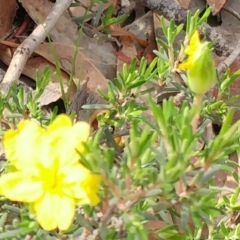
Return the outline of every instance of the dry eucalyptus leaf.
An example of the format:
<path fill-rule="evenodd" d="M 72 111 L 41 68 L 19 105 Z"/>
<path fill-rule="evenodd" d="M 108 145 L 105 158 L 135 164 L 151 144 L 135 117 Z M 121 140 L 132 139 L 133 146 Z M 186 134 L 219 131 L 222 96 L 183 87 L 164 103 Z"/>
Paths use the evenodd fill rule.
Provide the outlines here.
<path fill-rule="evenodd" d="M 45 106 L 51 103 L 56 101 L 62 97 L 61 87 L 60 84 L 55 82 L 56 83 L 52 83 L 48 84 L 46 88 L 45 88 L 43 93 L 38 100 L 39 105 L 40 107 Z M 66 94 L 68 90 L 68 86 L 65 84 L 63 84 L 63 89 L 65 94 Z M 35 92 L 36 91 L 33 91 L 33 95 Z"/>
<path fill-rule="evenodd" d="M 35 80 L 36 76 L 36 71 L 37 69 L 40 73 L 44 71 L 46 67 L 50 68 L 51 73 L 55 73 L 56 69 L 55 65 L 48 61 L 44 58 L 40 56 L 34 58 L 30 58 L 27 62 L 23 70 L 22 74 L 23 74 L 34 80 Z M 11 53 L 9 49 L 7 49 L 2 52 L 1 59 L 6 65 L 9 65 L 12 58 Z M 64 92 L 69 95 L 69 100 L 70 102 L 72 98 L 77 91 L 76 85 L 75 84 L 71 84 L 71 89 L 68 89 Z M 70 84 L 69 78 L 70 80 L 69 74 L 62 70 L 61 71 L 61 75 L 64 86 L 69 86 Z M 53 74 L 52 77 L 50 84 L 54 84 L 59 85 L 59 77 L 57 74 Z M 60 98 L 59 94 L 53 98 L 55 99 L 55 98 L 59 99 Z M 56 100 L 52 100 L 52 102 L 56 101 Z"/>
<path fill-rule="evenodd" d="M 151 34 L 153 27 L 153 13 L 154 12 L 150 11 L 148 12 L 140 18 L 136 20 L 132 23 L 126 26 L 125 29 L 126 29 L 130 32 L 146 42 L 146 47 L 148 44 L 148 39 L 150 34 Z M 134 41 L 134 44 L 136 48 L 137 52 L 139 52 L 145 49 Z M 126 33 L 125 36 L 127 36 Z"/>
<path fill-rule="evenodd" d="M 55 37 L 68 44 L 74 44 L 76 39 L 77 39 L 78 33 L 77 25 L 71 21 L 71 18 L 67 12 L 60 18 L 60 19 L 58 23 L 54 26 L 54 28 L 49 34 L 49 35 L 52 39 L 55 35 Z M 37 1 L 33 0 L 21 0 L 22 5 L 31 18 L 38 24 L 42 23 L 50 12 L 51 11 L 54 4 L 49 1 L 50 0 L 39 0 Z"/>
<path fill-rule="evenodd" d="M 14 0 L 8 0 L 6 5 L 6 0 L 0 0 L 0 39 L 5 36 L 6 33 L 12 29 L 12 25 L 16 12 L 16 1 Z"/>
<path fill-rule="evenodd" d="M 77 87 L 79 87 L 84 81 L 88 79 L 88 86 L 91 91 L 95 92 L 97 88 L 104 89 L 106 88 L 107 82 L 105 78 L 102 74 L 84 55 L 84 54 L 79 51 L 77 53 L 74 72 L 74 80 Z M 59 62 L 60 68 L 70 74 L 72 71 L 73 56 L 74 56 L 76 49 L 74 46 L 70 46 L 62 43 L 57 43 L 55 42 L 50 44 L 46 43 L 39 46 L 34 52 L 43 57 L 55 65 L 55 60 L 54 55 L 58 56 L 57 57 Z"/>
<path fill-rule="evenodd" d="M 80 46 L 83 52 L 90 60 L 101 72 L 106 78 L 111 79 L 115 77 L 116 67 L 116 57 L 113 53 L 114 49 L 111 43 L 108 42 L 108 39 L 104 39 L 100 38 L 98 39 L 89 37 L 81 31 L 80 40 Z M 69 14 L 66 12 L 60 19 L 58 23 L 51 31 L 49 35 L 52 40 L 56 42 L 60 42 L 71 45 L 75 45 L 79 35 L 78 30 L 77 24 L 73 22 Z M 51 10 L 54 4 L 47 0 L 37 0 L 39 1 L 31 0 L 21 0 L 23 6 L 31 18 L 38 24 L 42 23 L 43 21 Z"/>
<path fill-rule="evenodd" d="M 72 67 L 73 59 L 74 54 L 75 56 L 76 47 L 67 45 L 66 44 L 53 42 L 54 43 L 45 43 L 40 45 L 34 52 L 43 57 L 47 62 L 43 66 L 47 66 L 49 62 L 53 64 L 53 68 L 55 69 L 56 60 L 54 56 L 57 56 L 57 60 L 62 71 L 66 73 L 70 74 L 73 70 L 73 65 Z M 107 81 L 100 71 L 84 56 L 84 54 L 77 50 L 76 60 L 75 58 L 74 75 L 73 80 L 78 88 L 80 86 L 88 79 L 88 85 L 89 89 L 93 92 L 98 88 L 105 90 L 107 85 Z M 28 60 L 34 67 L 34 69 L 41 69 L 41 58 L 33 58 Z M 4 54 L 4 58 L 1 59 L 7 64 L 9 64 L 11 60 L 11 53 L 9 52 Z M 18 44 L 10 42 L 0 40 L 0 42 L 8 46 L 16 48 Z M 25 67 L 23 74 L 29 76 L 28 73 L 30 67 Z M 68 75 L 66 77 L 67 81 L 64 81 L 64 83 L 68 83 L 69 79 Z M 76 90 L 74 88 L 72 91 Z"/>
<path fill-rule="evenodd" d="M 34 80 L 36 76 L 36 70 L 38 70 L 40 72 L 44 71 L 45 67 L 49 67 L 51 72 L 53 73 L 56 71 L 56 67 L 52 63 L 48 61 L 43 57 L 39 57 L 41 56 L 38 57 L 30 58 L 24 68 L 22 73 L 27 76 L 33 79 Z M 12 58 L 11 53 L 9 49 L 6 49 L 3 53 L 1 57 L 1 60 L 7 65 L 9 65 Z M 69 81 L 69 76 L 66 72 L 62 71 L 61 73 L 63 78 L 64 83 L 68 83 Z M 59 82 L 59 80 L 57 75 L 53 75 L 51 82 Z"/>
<path fill-rule="evenodd" d="M 183 8 L 188 9 L 190 4 L 191 0 L 177 0 L 177 1 Z"/>
<path fill-rule="evenodd" d="M 125 63 L 129 63 L 128 60 L 130 61 L 137 56 L 137 51 L 132 39 L 130 37 L 126 36 L 124 36 L 121 41 L 122 47 L 122 48 L 117 54 L 118 57 L 117 62 L 117 72 L 122 73 L 123 67 L 123 66 Z"/>
<path fill-rule="evenodd" d="M 207 2 L 212 9 L 212 14 L 215 15 L 218 13 L 226 2 L 226 0 L 207 0 Z"/>
<path fill-rule="evenodd" d="M 111 5 L 111 1 L 110 1 L 107 3 L 100 4 L 98 3 L 94 3 L 92 8 L 87 12 L 88 9 L 92 1 L 90 0 L 81 0 L 80 4 L 75 1 L 72 2 L 76 4 L 79 4 L 79 6 L 70 7 L 70 10 L 72 14 L 72 16 L 76 17 L 80 17 L 86 14 L 92 13 L 98 11 L 98 10 L 101 6 L 103 12 L 105 10 Z M 92 19 L 90 18 L 84 18 L 85 21 L 88 20 Z"/>

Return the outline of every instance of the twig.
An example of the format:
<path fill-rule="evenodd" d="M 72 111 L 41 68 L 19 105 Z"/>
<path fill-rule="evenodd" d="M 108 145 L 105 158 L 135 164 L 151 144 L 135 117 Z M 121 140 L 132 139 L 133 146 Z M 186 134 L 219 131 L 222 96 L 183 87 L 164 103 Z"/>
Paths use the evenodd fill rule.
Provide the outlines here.
<path fill-rule="evenodd" d="M 235 50 L 231 53 L 229 57 L 224 60 L 224 61 L 219 64 L 217 68 L 219 75 L 220 75 L 226 71 L 236 59 L 240 54 L 240 41 L 239 41 Z"/>
<path fill-rule="evenodd" d="M 73 0 L 57 0 L 51 11 L 43 23 L 37 26 L 33 32 L 29 36 L 16 50 L 14 54 L 13 58 L 3 79 L 2 83 L 10 83 L 13 81 L 18 80 L 21 74 L 26 62 L 33 52 L 42 42 L 46 37 L 47 35 L 59 20 L 60 18 L 70 5 L 72 1 Z"/>
<path fill-rule="evenodd" d="M 232 15 L 237 19 L 240 21 L 240 14 L 231 8 L 229 7 L 223 7 L 222 10 L 224 10 L 231 14 Z"/>

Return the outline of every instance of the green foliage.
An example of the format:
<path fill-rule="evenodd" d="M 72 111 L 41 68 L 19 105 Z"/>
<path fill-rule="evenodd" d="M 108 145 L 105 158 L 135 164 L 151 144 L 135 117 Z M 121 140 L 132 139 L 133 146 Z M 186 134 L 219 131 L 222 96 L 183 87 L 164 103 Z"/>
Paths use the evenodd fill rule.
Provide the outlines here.
<path fill-rule="evenodd" d="M 80 26 L 87 20 L 85 19 L 93 18 L 93 27 L 97 28 L 99 30 L 109 33 L 109 31 L 108 27 L 115 24 L 119 24 L 125 21 L 129 16 L 128 14 L 117 17 L 114 17 L 114 13 L 115 9 L 113 4 L 110 4 L 110 5 L 104 13 L 103 9 L 101 4 L 97 11 L 93 13 L 92 8 L 96 2 L 97 3 L 100 4 L 109 2 L 106 0 L 91 0 L 91 1 L 87 9 L 86 8 L 86 13 L 82 16 L 78 17 L 74 17 L 73 20 L 75 22 Z M 73 3 L 71 6 L 73 7 L 82 6 L 81 2 L 77 2 L 79 3 Z"/>
<path fill-rule="evenodd" d="M 184 85 L 174 82 L 174 75 L 179 74 L 185 82 L 187 77 L 176 71 L 176 66 L 183 57 L 183 50 L 194 30 L 205 22 L 210 13 L 209 8 L 199 20 L 199 11 L 192 16 L 188 15 L 186 29 L 186 38 L 182 44 L 181 49 L 174 49 L 173 45 L 183 26 L 176 27 L 172 20 L 167 28 L 162 20 L 163 31 L 167 41 L 161 40 L 162 47 L 156 52 L 157 56 L 148 67 L 146 60 L 142 58 L 138 66 L 135 58 L 129 65 L 124 65 L 122 73 L 118 73 L 117 77 L 108 83 L 108 92 L 98 92 L 109 103 L 82 106 L 86 109 L 107 109 L 108 111 L 98 117 L 99 128 L 92 135 L 86 145 L 86 150 L 82 156 L 82 163 L 94 172 L 100 173 L 103 182 L 100 194 L 102 201 L 100 205 L 95 208 L 84 206 L 76 210 L 76 218 L 70 229 L 65 232 L 54 231 L 48 232 L 42 230 L 29 212 L 26 206 L 9 202 L 5 199 L 1 199 L 0 227 L 1 227 L 0 239 L 22 239 L 27 235 L 34 239 L 81 239 L 100 239 L 109 240 L 116 239 L 137 240 L 158 239 L 162 240 L 233 239 L 240 239 L 240 227 L 228 224 L 228 220 L 240 209 L 239 199 L 240 187 L 234 190 L 221 187 L 215 183 L 216 174 L 223 171 L 233 176 L 237 183 L 238 179 L 234 164 L 229 158 L 229 154 L 239 151 L 239 141 L 240 137 L 239 122 L 232 124 L 234 109 L 238 108 L 236 103 L 237 98 L 229 96 L 229 88 L 239 75 L 239 70 L 230 77 L 228 71 L 218 81 L 217 85 L 219 92 L 217 97 L 205 96 L 200 105 L 200 113 L 201 117 L 195 131 L 193 122 L 198 113 L 194 105 L 192 92 Z M 15 117 L 24 118 L 27 110 L 30 116 L 41 121 L 44 117 L 43 112 L 38 108 L 37 100 L 41 95 L 49 80 L 49 70 L 47 69 L 37 77 L 37 93 L 34 97 L 31 93 L 25 95 L 23 89 L 12 86 L 6 96 L 1 96 L 0 109 L 3 119 L 9 119 L 14 123 Z M 169 83 L 173 84 L 171 91 L 178 91 L 184 94 L 184 100 L 178 102 L 174 96 L 164 100 L 158 104 L 153 96 L 155 87 L 144 88 L 149 82 L 156 85 Z M 206 138 L 206 131 L 212 120 L 217 121 L 222 127 L 215 138 Z M 123 144 L 116 143 L 117 136 L 122 138 Z M 11 112 L 5 116 L 3 112 L 6 107 Z M 106 16 L 109 21 L 111 8 Z M 228 195 L 220 194 L 225 190 Z"/>

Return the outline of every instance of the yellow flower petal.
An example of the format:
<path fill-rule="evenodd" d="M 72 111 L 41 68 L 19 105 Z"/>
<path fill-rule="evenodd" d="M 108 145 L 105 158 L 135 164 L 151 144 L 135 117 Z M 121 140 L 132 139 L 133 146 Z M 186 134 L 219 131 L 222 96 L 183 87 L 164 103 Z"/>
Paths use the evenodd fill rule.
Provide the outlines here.
<path fill-rule="evenodd" d="M 4 146 L 6 150 L 8 159 L 12 165 L 16 167 L 17 171 L 5 174 L 0 179 L 0 193 L 11 200 L 25 202 L 29 203 L 37 217 L 38 221 L 44 229 L 51 230 L 58 228 L 61 230 L 67 230 L 73 221 L 76 203 L 95 205 L 99 202 L 99 198 L 97 194 L 101 180 L 99 176 L 93 174 L 86 168 L 79 163 L 80 156 L 78 152 L 84 152 L 84 145 L 90 133 L 90 125 L 84 122 L 79 122 L 72 126 L 71 119 L 67 116 L 61 115 L 45 130 L 32 121 L 24 121 L 20 123 L 17 130 L 11 130 L 6 133 L 4 137 Z"/>
<path fill-rule="evenodd" d="M 89 170 L 85 167 L 82 165 L 78 163 L 77 163 L 73 165 L 65 168 L 59 169 L 58 175 L 59 174 L 63 174 L 64 176 L 64 183 L 68 184 L 77 183 L 75 182 L 79 183 L 88 178 L 89 174 L 91 174 Z"/>
<path fill-rule="evenodd" d="M 89 175 L 91 175 L 91 173 L 88 169 L 81 165 L 81 164 L 78 163 L 70 167 L 66 167 L 59 170 L 58 174 L 64 176 L 62 182 L 62 187 L 61 192 L 62 190 L 65 194 L 66 195 L 78 198 L 88 198 L 87 194 L 85 190 L 86 189 L 81 188 L 81 183 L 84 183 L 85 180 L 88 179 Z M 71 190 L 71 194 L 69 194 L 69 190 Z M 87 202 L 89 202 L 88 199 Z"/>
<path fill-rule="evenodd" d="M 68 147 L 68 149 L 71 145 L 73 148 L 73 145 L 76 151 L 77 149 L 80 153 L 81 152 L 84 150 L 83 145 L 82 143 L 87 141 L 88 138 L 90 133 L 90 127 L 88 123 L 84 122 L 77 122 L 70 130 L 65 133 L 65 138 L 62 138 L 62 144 L 66 144 L 64 145 Z M 65 140 L 68 139 L 68 141 Z"/>
<path fill-rule="evenodd" d="M 190 60 L 187 61 L 179 64 L 179 66 L 178 66 L 180 70 L 190 69 L 192 65 L 192 61 Z"/>
<path fill-rule="evenodd" d="M 60 128 L 64 128 L 65 127 L 70 128 L 72 126 L 72 122 L 70 117 L 66 115 L 62 114 L 60 116 L 59 114 L 49 126 L 47 129 L 48 132 L 57 131 L 59 131 Z"/>
<path fill-rule="evenodd" d="M 2 195 L 12 201 L 27 202 L 32 202 L 39 198 L 43 193 L 43 190 L 41 182 L 35 181 L 31 177 L 26 175 L 25 173 L 17 172 L 12 172 L 14 173 L 9 173 L 5 174 L 0 177 L 0 195 Z"/>
<path fill-rule="evenodd" d="M 76 198 L 78 199 L 78 203 L 79 205 L 88 204 L 94 206 L 98 204 L 100 200 L 97 194 L 97 190 L 98 191 L 100 186 L 101 178 L 99 175 L 93 174 L 90 173 L 86 179 L 79 185 L 76 186 L 75 189 L 74 193 Z"/>
<path fill-rule="evenodd" d="M 73 164 L 77 163 L 80 158 L 78 151 L 79 152 L 83 152 L 84 148 L 83 142 L 86 142 L 89 136 L 90 132 L 90 127 L 88 123 L 84 122 L 78 122 L 71 128 L 72 129 L 55 131 L 50 137 L 53 141 L 48 145 L 53 147 L 51 153 L 52 157 L 50 158 L 57 158 L 52 155 L 57 155 L 59 162 L 59 168 L 61 169 Z"/>
<path fill-rule="evenodd" d="M 54 193 L 46 192 L 42 199 L 34 203 L 33 208 L 36 214 L 39 223 L 45 230 L 50 231 L 56 229 L 57 227 L 61 230 L 67 230 L 71 224 L 73 220 L 75 211 L 75 204 L 74 200 L 63 195 L 61 195 Z"/>
<path fill-rule="evenodd" d="M 199 35 L 199 32 L 197 31 L 195 31 L 191 37 L 189 42 L 189 46 L 185 49 L 185 52 L 186 54 L 191 56 L 192 55 L 193 55 L 201 43 Z"/>
<path fill-rule="evenodd" d="M 42 147 L 41 156 L 41 160 L 43 165 L 47 168 L 52 167 L 48 165 L 52 163 L 47 159 L 58 159 L 60 169 L 76 163 L 79 161 L 80 157 L 78 152 L 84 151 L 83 142 L 86 142 L 90 133 L 90 127 L 88 123 L 84 122 L 77 122 L 73 127 L 70 117 L 63 115 L 59 115 L 49 127 L 47 130 L 47 136 L 42 140 L 44 147 Z"/>
<path fill-rule="evenodd" d="M 76 143 L 82 142 L 86 142 L 90 134 L 90 125 L 86 122 L 84 122 L 80 121 L 82 122 L 78 122 L 73 126 L 72 130 L 72 134 L 76 135 L 75 136 L 75 139 Z M 78 150 L 81 151 L 82 146 L 80 143 L 79 146 Z"/>
<path fill-rule="evenodd" d="M 35 161 L 37 153 L 36 150 L 36 146 L 38 146 L 40 140 L 39 140 L 44 131 L 36 122 L 28 120 L 23 120 L 25 121 L 20 122 L 16 130 L 10 130 L 5 133 L 3 137 L 3 144 L 5 153 L 7 158 L 18 170 L 31 171 L 35 170 L 36 161 Z"/>

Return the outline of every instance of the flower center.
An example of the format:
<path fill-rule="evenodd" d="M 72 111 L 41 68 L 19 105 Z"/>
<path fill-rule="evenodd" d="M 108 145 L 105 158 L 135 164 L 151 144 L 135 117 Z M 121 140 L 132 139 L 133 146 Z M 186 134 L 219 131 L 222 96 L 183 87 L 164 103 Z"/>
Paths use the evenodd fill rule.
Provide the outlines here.
<path fill-rule="evenodd" d="M 62 185 L 63 180 L 63 176 L 58 174 L 58 168 L 46 168 L 42 166 L 39 169 L 39 179 L 42 183 L 44 190 L 47 191 L 53 192 L 60 190 L 60 189 Z"/>

